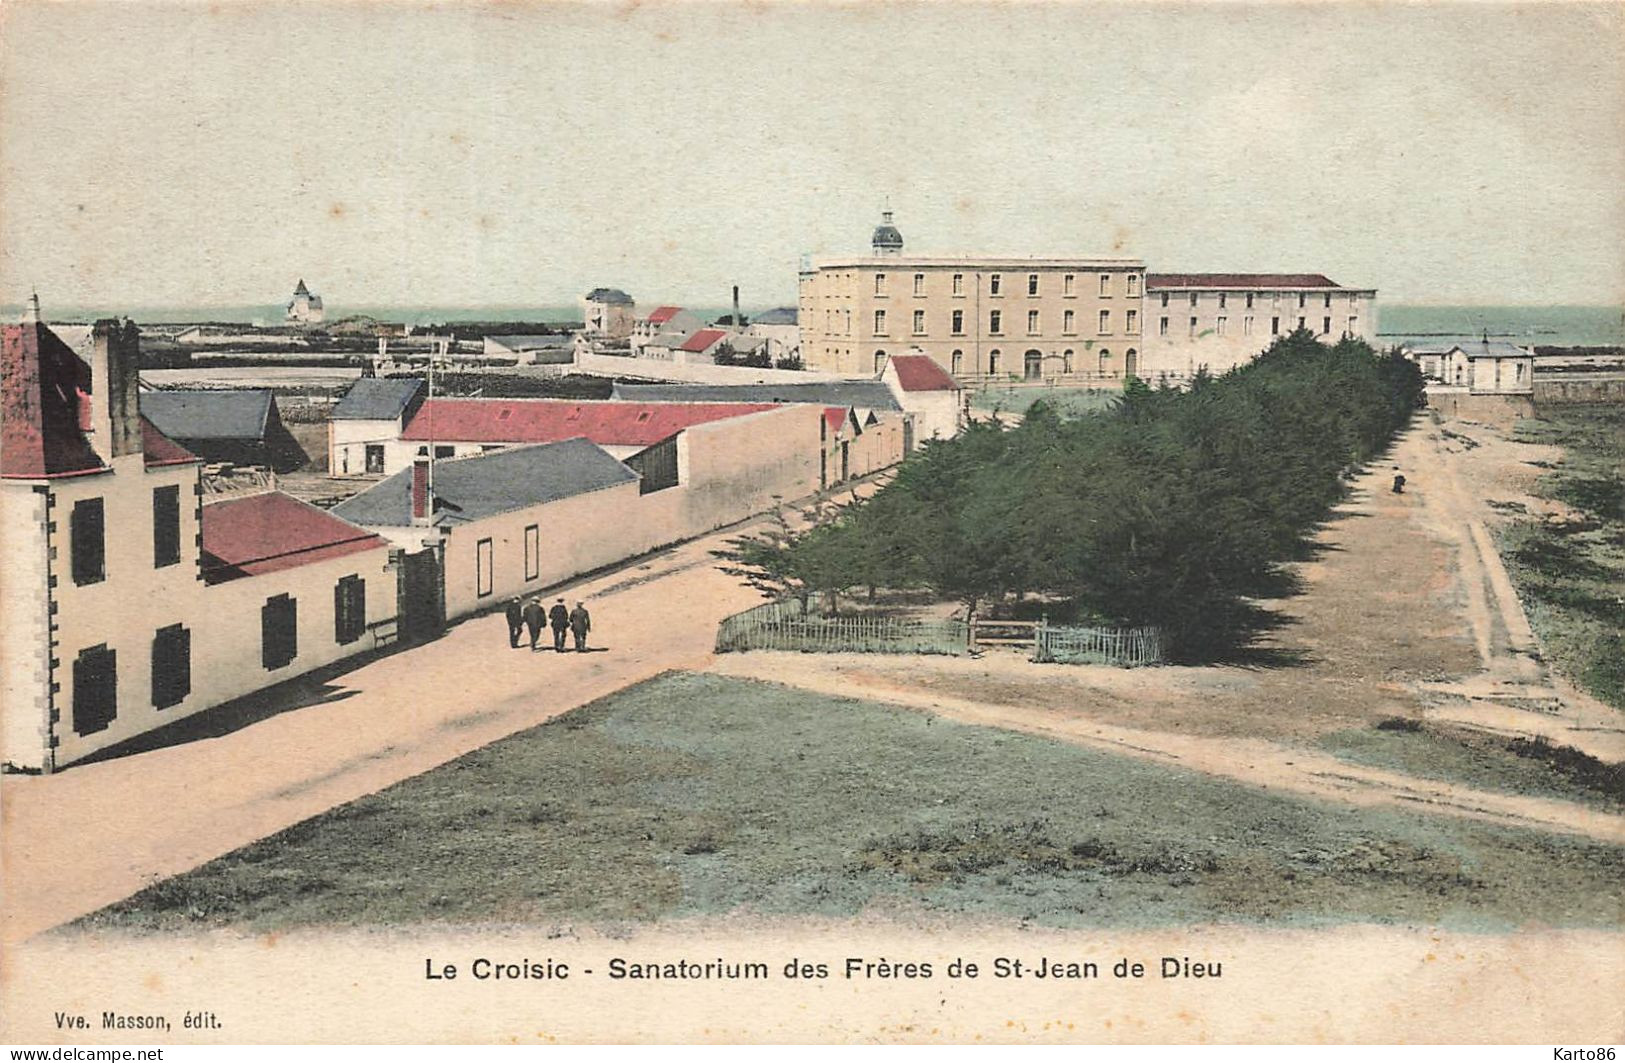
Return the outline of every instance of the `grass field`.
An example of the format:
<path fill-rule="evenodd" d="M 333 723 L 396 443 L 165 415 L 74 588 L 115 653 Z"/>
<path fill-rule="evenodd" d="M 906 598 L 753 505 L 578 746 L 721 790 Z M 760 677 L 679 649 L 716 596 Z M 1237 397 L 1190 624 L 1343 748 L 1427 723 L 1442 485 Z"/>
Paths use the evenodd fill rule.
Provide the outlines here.
<path fill-rule="evenodd" d="M 1582 518 L 1565 523 L 1518 521 L 1500 531 L 1500 548 L 1543 647 L 1561 672 L 1597 698 L 1625 710 L 1625 407 L 1614 405 L 1547 407 L 1539 418 L 1519 422 L 1518 440 L 1562 446 L 1565 460 L 1540 479 L 1538 492 L 1573 508 Z"/>
<path fill-rule="evenodd" d="M 1625 811 L 1625 765 L 1607 764 L 1571 749 L 1459 727 L 1406 719 L 1389 719 L 1372 728 L 1334 732 L 1321 738 L 1320 748 L 1350 762 L 1399 772 L 1416 777 L 1466 785 L 1480 789 L 1586 803 L 1611 811 Z"/>
<path fill-rule="evenodd" d="M 1133 926 L 1219 921 L 1295 925 L 1357 921 L 1423 923 L 1489 929 L 1524 923 L 1618 927 L 1625 904 L 1625 850 L 1577 839 L 1477 824 L 1453 817 L 1321 805 L 1031 736 L 956 724 L 886 706 L 704 675 L 674 674 L 653 680 L 281 832 L 86 917 L 82 926 L 134 928 L 517 923 L 552 927 L 644 921 L 744 910 L 767 915 L 878 913 L 908 919 L 960 914 L 1010 923 Z"/>

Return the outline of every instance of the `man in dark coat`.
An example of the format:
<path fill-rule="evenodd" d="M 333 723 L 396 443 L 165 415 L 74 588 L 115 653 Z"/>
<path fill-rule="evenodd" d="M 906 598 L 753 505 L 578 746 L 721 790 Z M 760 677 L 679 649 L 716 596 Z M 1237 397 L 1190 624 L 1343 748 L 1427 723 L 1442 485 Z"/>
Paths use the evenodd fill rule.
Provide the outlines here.
<path fill-rule="evenodd" d="M 565 648 L 565 635 L 570 623 L 570 615 L 564 603 L 564 599 L 559 598 L 552 607 L 548 614 L 554 638 L 555 651 L 563 652 Z"/>
<path fill-rule="evenodd" d="M 507 621 L 511 648 L 517 648 L 523 626 L 523 608 L 522 599 L 517 596 L 510 600 L 505 609 L 505 616 Z"/>
<path fill-rule="evenodd" d="M 545 617 L 539 598 L 533 598 L 523 607 L 523 620 L 529 635 L 529 645 L 531 650 L 535 652 L 540 633 L 544 626 Z"/>
<path fill-rule="evenodd" d="M 569 625 L 574 638 L 576 652 L 586 652 L 587 648 L 586 642 L 588 633 L 590 629 L 590 616 L 583 603 L 578 601 L 569 614 Z"/>

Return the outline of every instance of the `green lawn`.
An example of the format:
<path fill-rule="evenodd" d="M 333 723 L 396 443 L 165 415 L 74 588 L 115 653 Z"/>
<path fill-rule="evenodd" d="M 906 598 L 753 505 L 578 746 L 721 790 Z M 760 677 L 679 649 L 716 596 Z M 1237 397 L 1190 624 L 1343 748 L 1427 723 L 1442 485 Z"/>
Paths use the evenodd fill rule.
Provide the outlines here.
<path fill-rule="evenodd" d="M 1501 552 L 1545 651 L 1562 673 L 1603 701 L 1625 710 L 1625 405 L 1600 405 L 1546 407 L 1538 418 L 1519 421 L 1517 439 L 1564 447 L 1564 460 L 1539 480 L 1538 492 L 1575 508 L 1585 519 L 1561 525 L 1525 520 L 1504 526 L 1499 533 Z"/>
<path fill-rule="evenodd" d="M 703 675 L 673 674 L 653 680 L 271 836 L 81 920 L 90 927 L 159 928 L 514 923 L 558 928 L 750 910 L 768 915 L 969 914 L 983 919 L 1068 926 L 1150 926 L 1217 921 L 1286 925 L 1374 921 L 1491 929 L 1527 923 L 1618 927 L 1625 909 L 1625 849 L 1410 811 L 1380 811 L 1297 800 L 1132 758 L 1113 756 L 1040 738 L 948 722 L 888 706 Z"/>

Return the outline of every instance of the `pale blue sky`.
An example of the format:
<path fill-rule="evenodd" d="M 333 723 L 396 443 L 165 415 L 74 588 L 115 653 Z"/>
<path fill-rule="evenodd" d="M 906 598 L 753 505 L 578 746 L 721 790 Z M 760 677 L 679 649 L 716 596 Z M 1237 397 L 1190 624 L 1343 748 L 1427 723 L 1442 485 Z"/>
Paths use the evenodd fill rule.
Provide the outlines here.
<path fill-rule="evenodd" d="M 886 196 L 913 251 L 1133 255 L 1165 270 L 1316 270 L 1396 302 L 1625 303 L 1625 5 L 1087 5 L 1045 4 L 864 6 L 227 4 L 42 5 L 24 0 L 0 8 L 0 302 L 15 304 L 32 284 L 55 306 L 275 303 L 301 275 L 334 305 L 552 304 L 599 284 L 622 286 L 643 301 L 721 305 L 736 282 L 751 306 L 792 300 L 798 255 L 859 252 Z"/>

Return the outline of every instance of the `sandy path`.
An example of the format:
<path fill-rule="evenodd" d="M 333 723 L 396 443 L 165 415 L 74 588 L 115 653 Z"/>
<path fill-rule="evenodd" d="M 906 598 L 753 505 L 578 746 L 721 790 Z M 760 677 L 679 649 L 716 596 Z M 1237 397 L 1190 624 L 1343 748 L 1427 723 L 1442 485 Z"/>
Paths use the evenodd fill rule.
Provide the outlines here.
<path fill-rule="evenodd" d="M 509 650 L 504 618 L 495 614 L 463 622 L 434 642 L 374 661 L 330 681 L 323 702 L 293 708 L 224 735 L 75 767 L 53 776 L 9 775 L 0 780 L 0 820 L 5 828 L 0 873 L 4 888 L 3 940 L 14 941 L 88 912 L 341 803 L 363 796 L 609 693 L 674 668 L 702 667 L 710 656 L 719 619 L 760 599 L 714 569 L 708 552 L 738 528 L 664 552 L 642 564 L 601 576 L 564 593 L 591 599 L 595 643 L 608 651 L 579 656 Z"/>

